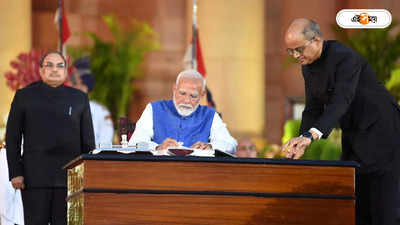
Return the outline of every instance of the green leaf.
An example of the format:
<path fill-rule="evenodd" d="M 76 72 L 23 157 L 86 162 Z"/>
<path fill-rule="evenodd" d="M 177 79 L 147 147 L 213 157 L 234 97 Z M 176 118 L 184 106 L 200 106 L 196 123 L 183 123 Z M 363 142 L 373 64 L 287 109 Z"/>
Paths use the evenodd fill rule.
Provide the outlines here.
<path fill-rule="evenodd" d="M 391 25 L 384 29 L 368 29 L 350 30 L 341 28 L 336 25 L 332 25 L 332 29 L 335 33 L 338 40 L 361 54 L 369 63 L 381 81 L 385 82 L 390 79 L 391 73 L 392 70 L 397 67 L 397 62 L 400 57 L 400 33 L 393 29 L 398 25 L 398 21 L 393 21 Z"/>
<path fill-rule="evenodd" d="M 144 59 L 147 53 L 161 48 L 158 34 L 146 23 L 134 19 L 128 28 L 123 28 L 118 21 L 113 15 L 108 15 L 103 17 L 104 22 L 110 30 L 113 36 L 113 41 L 104 40 L 94 33 L 88 33 L 88 35 L 93 41 L 93 45 L 86 49 L 85 53 L 91 57 L 91 69 L 95 77 L 95 86 L 93 90 L 90 94 L 90 98 L 106 106 L 110 111 L 114 121 L 123 116 L 127 116 L 130 104 L 132 103 L 132 92 L 135 90 L 132 85 L 132 81 L 143 76 L 143 74 L 140 70 L 140 66 Z M 79 56 L 79 49 L 73 53 Z"/>

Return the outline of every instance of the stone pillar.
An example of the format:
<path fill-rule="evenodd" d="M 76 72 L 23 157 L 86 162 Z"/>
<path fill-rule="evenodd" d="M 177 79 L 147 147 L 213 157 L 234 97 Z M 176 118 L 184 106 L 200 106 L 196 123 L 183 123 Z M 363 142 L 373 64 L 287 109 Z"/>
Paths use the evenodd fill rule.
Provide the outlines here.
<path fill-rule="evenodd" d="M 211 91 L 217 106 L 217 110 L 222 113 L 223 120 L 227 123 L 229 129 L 236 137 L 245 136 L 259 136 L 263 135 L 265 102 L 264 69 L 265 62 L 264 57 L 264 0 L 254 0 L 245 2 L 240 0 L 202 0 L 198 1 L 198 22 L 199 32 L 205 64 L 207 72 L 207 85 Z M 187 6 L 189 27 L 190 27 L 192 11 L 191 5 Z M 188 31 L 189 35 L 191 39 L 191 33 Z"/>

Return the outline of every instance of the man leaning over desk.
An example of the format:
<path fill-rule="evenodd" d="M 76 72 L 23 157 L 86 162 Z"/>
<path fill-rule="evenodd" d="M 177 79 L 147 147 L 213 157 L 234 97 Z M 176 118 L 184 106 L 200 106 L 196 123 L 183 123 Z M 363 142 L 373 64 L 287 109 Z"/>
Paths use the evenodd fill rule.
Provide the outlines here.
<path fill-rule="evenodd" d="M 206 82 L 203 76 L 195 70 L 185 70 L 178 75 L 175 83 L 172 88 L 173 96 L 173 100 L 164 100 L 152 102 L 147 105 L 139 120 L 137 121 L 136 128 L 128 144 L 131 145 L 144 142 L 148 144 L 150 149 L 161 150 L 182 145 L 188 147 L 207 150 L 208 149 L 218 149 L 229 153 L 234 154 L 236 150 L 237 142 L 230 134 L 218 113 L 211 107 L 199 105 L 201 98 L 205 93 Z"/>

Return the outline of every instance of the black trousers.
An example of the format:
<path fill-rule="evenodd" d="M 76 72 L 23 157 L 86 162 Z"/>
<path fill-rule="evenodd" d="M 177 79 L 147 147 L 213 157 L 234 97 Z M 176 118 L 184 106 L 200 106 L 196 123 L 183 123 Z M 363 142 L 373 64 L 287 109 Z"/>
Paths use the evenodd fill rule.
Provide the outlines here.
<path fill-rule="evenodd" d="M 24 209 L 24 213 L 25 225 L 48 225 L 49 223 L 52 225 L 67 225 L 67 206 L 66 202 L 67 190 L 66 188 L 28 188 L 21 191 Z"/>
<path fill-rule="evenodd" d="M 356 194 L 357 198 L 356 203 L 356 225 L 400 225 L 400 181 L 399 176 L 392 172 L 385 172 L 387 173 L 373 174 L 357 174 L 356 181 Z"/>

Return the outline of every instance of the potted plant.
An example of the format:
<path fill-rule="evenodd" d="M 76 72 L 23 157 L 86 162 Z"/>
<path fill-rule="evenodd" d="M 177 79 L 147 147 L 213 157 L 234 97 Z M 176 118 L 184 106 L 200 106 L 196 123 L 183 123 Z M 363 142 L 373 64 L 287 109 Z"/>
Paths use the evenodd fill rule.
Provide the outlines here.
<path fill-rule="evenodd" d="M 113 15 L 103 16 L 103 20 L 111 31 L 114 39 L 113 41 L 107 41 L 103 40 L 93 32 L 88 34 L 93 41 L 93 45 L 88 48 L 73 49 L 70 53 L 75 57 L 89 55 L 91 62 L 91 69 L 95 77 L 95 87 L 88 97 L 106 106 L 110 111 L 114 121 L 119 121 L 116 119 L 127 116 L 128 108 L 132 100 L 132 94 L 133 88 L 132 81 L 143 76 L 139 66 L 143 62 L 145 54 L 154 50 L 160 49 L 160 44 L 158 40 L 158 36 L 148 24 L 133 19 L 131 25 L 127 30 L 123 30 L 116 18 Z"/>
<path fill-rule="evenodd" d="M 334 24 L 332 28 L 335 32 L 337 37 L 340 41 L 353 49 L 363 55 L 363 56 L 369 63 L 381 81 L 385 83 L 391 93 L 400 101 L 400 95 L 396 94 L 398 88 L 399 82 L 396 82 L 397 78 L 393 78 L 390 84 L 387 83 L 391 80 L 391 76 L 397 76 L 397 73 L 392 73 L 398 66 L 398 61 L 400 57 L 400 33 L 397 28 L 398 24 L 395 20 L 391 25 L 384 29 L 361 29 L 353 31 L 346 31 Z"/>

